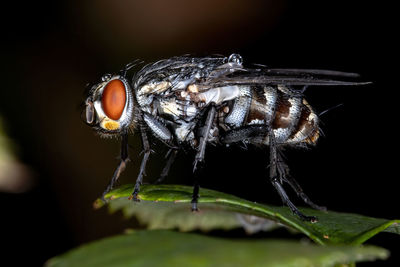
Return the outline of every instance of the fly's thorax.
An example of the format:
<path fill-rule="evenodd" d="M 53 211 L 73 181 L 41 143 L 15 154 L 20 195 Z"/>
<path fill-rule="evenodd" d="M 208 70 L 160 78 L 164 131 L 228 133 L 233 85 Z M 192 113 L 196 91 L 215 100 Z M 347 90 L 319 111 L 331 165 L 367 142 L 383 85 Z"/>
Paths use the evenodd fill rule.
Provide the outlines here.
<path fill-rule="evenodd" d="M 224 102 L 237 98 L 240 94 L 242 88 L 241 86 L 233 85 L 220 87 L 208 88 L 204 90 L 199 89 L 198 90 L 196 85 L 193 85 L 188 87 L 189 92 L 194 91 L 192 95 L 192 101 L 197 102 L 201 102 L 205 104 L 203 105 L 208 105 L 212 103 L 218 105 Z M 196 88 L 196 90 L 193 89 Z"/>
<path fill-rule="evenodd" d="M 171 83 L 167 81 L 161 81 L 157 82 L 151 82 L 140 86 L 135 90 L 136 98 L 137 101 L 139 105 L 142 109 L 147 112 L 152 112 L 149 110 L 147 110 L 154 98 L 154 95 L 159 95 L 171 88 Z"/>
<path fill-rule="evenodd" d="M 86 106 L 86 123 L 95 128 L 105 135 L 118 133 L 127 130 L 131 127 L 133 119 L 134 102 L 130 85 L 124 77 L 120 75 L 106 75 L 102 77 L 102 81 L 92 87 L 85 102 Z"/>
<path fill-rule="evenodd" d="M 165 115 L 175 120 L 182 118 L 186 120 L 190 120 L 197 115 L 200 110 L 211 104 L 220 105 L 225 102 L 232 100 L 238 97 L 243 86 L 229 85 L 230 86 L 213 87 L 206 85 L 195 83 L 191 83 L 193 79 L 183 80 L 178 83 L 172 83 L 169 81 L 153 81 L 139 86 L 135 91 L 137 103 L 142 111 L 150 113 L 154 115 L 156 113 L 161 116 Z"/>

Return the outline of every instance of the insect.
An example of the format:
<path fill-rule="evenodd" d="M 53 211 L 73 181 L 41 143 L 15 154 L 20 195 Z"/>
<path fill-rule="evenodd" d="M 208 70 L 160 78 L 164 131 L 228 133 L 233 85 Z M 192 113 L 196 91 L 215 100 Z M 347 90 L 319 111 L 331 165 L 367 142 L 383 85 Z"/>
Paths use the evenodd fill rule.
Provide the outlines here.
<path fill-rule="evenodd" d="M 93 127 L 102 136 L 121 136 L 121 146 L 120 161 L 102 197 L 111 190 L 129 161 L 128 152 L 128 136 L 135 131 L 140 132 L 143 148 L 143 157 L 131 199 L 137 200 L 151 151 L 149 133 L 170 148 L 165 166 L 161 174 L 159 182 L 166 177 L 178 151 L 188 148 L 196 150 L 192 172 L 197 173 L 201 163 L 204 162 L 207 144 L 228 145 L 246 143 L 269 148 L 269 179 L 286 205 L 303 220 L 316 221 L 316 217 L 304 215 L 290 200 L 283 187 L 284 183 L 288 184 L 306 204 L 316 209 L 325 209 L 313 203 L 293 177 L 289 176 L 289 169 L 282 156 L 282 148 L 290 146 L 310 146 L 315 145 L 320 135 L 319 118 L 311 106 L 304 98 L 304 92 L 307 86 L 338 86 L 361 85 L 367 83 L 347 81 L 343 78 L 357 78 L 359 74 L 325 70 L 275 69 L 259 65 L 245 68 L 241 55 L 233 54 L 228 57 L 218 56 L 199 58 L 187 56 L 170 58 L 146 65 L 128 80 L 127 73 L 134 63 L 128 65 L 118 74 L 105 74 L 100 82 L 92 86 L 85 101 L 86 109 L 86 123 Z M 191 204 L 193 212 L 198 209 L 199 183 L 195 180 Z"/>

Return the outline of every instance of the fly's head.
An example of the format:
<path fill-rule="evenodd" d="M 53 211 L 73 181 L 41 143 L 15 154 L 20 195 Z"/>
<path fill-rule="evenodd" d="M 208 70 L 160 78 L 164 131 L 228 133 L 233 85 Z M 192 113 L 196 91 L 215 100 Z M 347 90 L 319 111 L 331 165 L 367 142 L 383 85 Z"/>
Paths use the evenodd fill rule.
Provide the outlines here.
<path fill-rule="evenodd" d="M 113 75 L 107 74 L 102 77 L 100 82 L 92 86 L 85 102 L 85 122 L 102 135 L 109 136 L 121 134 L 121 132 L 127 132 L 133 126 L 134 108 L 134 102 L 131 87 L 126 79 L 123 75 Z"/>

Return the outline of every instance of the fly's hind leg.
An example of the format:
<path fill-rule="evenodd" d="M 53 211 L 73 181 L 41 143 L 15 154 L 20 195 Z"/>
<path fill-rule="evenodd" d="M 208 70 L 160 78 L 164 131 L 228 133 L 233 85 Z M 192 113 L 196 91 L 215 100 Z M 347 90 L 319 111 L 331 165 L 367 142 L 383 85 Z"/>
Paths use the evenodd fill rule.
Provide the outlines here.
<path fill-rule="evenodd" d="M 287 164 L 284 161 L 280 151 L 277 148 L 276 153 L 277 161 L 277 169 L 280 177 L 280 181 L 288 183 L 291 187 L 296 193 L 306 204 L 315 209 L 325 211 L 326 207 L 321 206 L 317 205 L 311 201 L 309 197 L 305 194 L 303 190 L 299 184 L 289 173 L 289 168 Z"/>
<path fill-rule="evenodd" d="M 214 104 L 211 104 L 211 105 L 208 111 L 207 116 L 205 123 L 205 125 L 201 128 L 199 138 L 199 144 L 197 150 L 197 152 L 195 158 L 193 171 L 195 175 L 194 180 L 194 186 L 191 204 L 192 204 L 192 211 L 198 211 L 197 205 L 199 196 L 199 185 L 198 181 L 199 171 L 198 172 L 199 167 L 199 163 L 203 163 L 204 159 L 206 146 L 211 127 L 213 123 L 216 113 L 216 108 Z"/>
<path fill-rule="evenodd" d="M 288 174 L 285 178 L 285 180 L 292 188 L 296 193 L 304 202 L 305 203 L 311 207 L 318 210 L 325 211 L 327 210 L 327 208 L 323 206 L 320 206 L 312 202 L 309 197 L 305 194 L 303 190 L 299 184 L 294 178 L 289 175 Z"/>
<path fill-rule="evenodd" d="M 283 181 L 287 181 L 288 169 L 287 165 L 283 161 L 281 156 L 278 151 L 277 145 L 275 140 L 275 136 L 272 130 L 270 130 L 269 133 L 270 158 L 270 180 L 273 185 L 278 192 L 283 202 L 290 208 L 292 212 L 298 216 L 303 220 L 313 222 L 317 222 L 317 218 L 313 216 L 307 216 L 300 212 L 296 206 L 291 202 L 282 185 Z"/>
<path fill-rule="evenodd" d="M 106 194 L 112 190 L 114 186 L 121 174 L 125 169 L 128 162 L 129 162 L 128 147 L 128 134 L 126 133 L 122 135 L 121 146 L 120 158 L 120 162 L 113 175 L 113 176 L 104 192 L 103 193 L 101 198 L 104 202 Z"/>
<path fill-rule="evenodd" d="M 301 187 L 294 178 L 289 175 L 289 169 L 287 165 L 283 160 L 282 156 L 277 148 L 274 136 L 270 137 L 272 145 L 271 144 L 271 149 L 274 149 L 273 153 L 275 158 L 276 171 L 279 175 L 280 181 L 280 187 L 283 182 L 287 182 L 301 199 L 308 205 L 315 209 L 320 210 L 326 210 L 326 207 L 319 206 L 313 203 L 307 195 L 306 195 Z M 259 143 L 264 141 L 266 134 L 270 132 L 268 125 L 248 125 L 240 128 L 229 131 L 221 138 L 221 142 L 227 144 L 241 142 L 245 140 L 249 140 L 254 143 Z M 273 166 L 272 162 L 270 166 Z"/>

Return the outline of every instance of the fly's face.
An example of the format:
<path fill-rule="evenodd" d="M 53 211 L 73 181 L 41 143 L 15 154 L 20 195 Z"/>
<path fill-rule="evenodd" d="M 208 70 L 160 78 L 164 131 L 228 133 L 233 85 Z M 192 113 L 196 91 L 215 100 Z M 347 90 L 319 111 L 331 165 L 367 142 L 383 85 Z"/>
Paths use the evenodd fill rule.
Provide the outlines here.
<path fill-rule="evenodd" d="M 132 122 L 133 118 L 133 106 L 134 108 L 133 98 L 130 85 L 124 77 L 120 75 L 104 75 L 101 82 L 93 86 L 89 92 L 89 95 L 85 102 L 86 106 L 85 119 L 87 124 L 93 127 L 101 133 L 106 134 L 116 134 L 128 129 Z"/>

